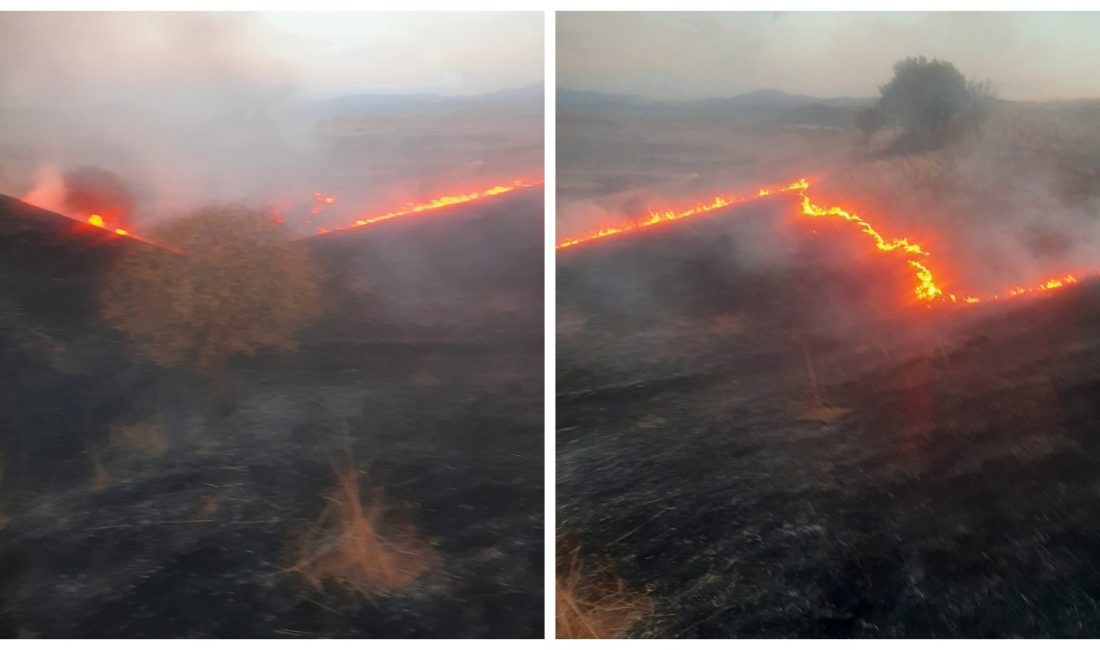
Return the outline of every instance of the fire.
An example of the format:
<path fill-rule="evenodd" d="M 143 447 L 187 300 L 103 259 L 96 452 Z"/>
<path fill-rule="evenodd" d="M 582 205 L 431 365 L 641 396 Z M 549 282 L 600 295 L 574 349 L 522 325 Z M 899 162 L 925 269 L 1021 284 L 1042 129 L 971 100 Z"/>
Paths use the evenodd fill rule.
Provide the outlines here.
<path fill-rule="evenodd" d="M 125 229 L 119 228 L 111 228 L 106 225 L 103 217 L 98 214 L 92 214 L 87 217 L 87 223 L 97 228 L 98 228 L 110 231 L 117 235 L 126 237 L 130 236 L 129 232 Z"/>
<path fill-rule="evenodd" d="M 322 235 L 334 232 L 358 228 L 409 215 L 416 214 L 496 196 L 521 189 L 540 186 L 542 181 L 530 181 L 518 179 L 509 184 L 496 185 L 484 190 L 463 194 L 447 195 L 435 198 L 422 202 L 409 202 L 399 209 L 376 215 L 357 217 L 354 222 L 348 225 L 331 229 L 317 228 L 317 234 Z M 336 200 L 332 197 L 324 197 L 325 203 L 331 203 Z"/>
<path fill-rule="evenodd" d="M 1003 295 L 997 294 L 984 298 L 966 294 L 960 299 L 954 294 L 945 293 L 936 281 L 934 273 L 927 263 L 930 253 L 919 245 L 906 238 L 888 239 L 880 234 L 869 222 L 855 213 L 840 207 L 823 207 L 813 203 L 808 194 L 809 184 L 807 180 L 801 179 L 792 183 L 774 188 L 760 188 L 753 197 L 743 198 L 718 196 L 710 202 L 681 211 L 653 212 L 643 220 L 604 228 L 579 237 L 562 239 L 555 248 L 562 249 L 637 230 L 654 225 L 706 213 L 717 209 L 779 194 L 797 193 L 801 215 L 812 218 L 837 218 L 854 225 L 865 235 L 870 237 L 878 251 L 904 256 L 907 264 L 913 269 L 917 282 L 913 292 L 918 300 L 925 303 L 949 302 L 970 305 L 999 300 Z M 1012 297 L 1054 290 L 1077 283 L 1078 279 L 1073 273 L 1050 278 L 1034 286 L 1017 286 L 1006 291 L 1003 297 Z"/>
<path fill-rule="evenodd" d="M 1009 289 L 1003 295 L 999 293 L 983 298 L 972 296 L 963 297 L 963 302 L 967 304 L 974 304 L 997 301 L 1004 297 L 1012 297 L 1035 294 L 1061 288 L 1078 283 L 1079 281 L 1075 274 L 1066 274 L 1061 276 L 1049 278 L 1034 286 L 1016 286 Z"/>
<path fill-rule="evenodd" d="M 812 218 L 829 217 L 837 217 L 855 225 L 866 235 L 872 238 L 877 249 L 883 252 L 895 252 L 910 256 L 928 257 L 929 253 L 916 244 L 912 243 L 907 239 L 895 239 L 888 241 L 876 231 L 872 225 L 858 215 L 838 207 L 823 208 L 814 204 L 805 193 L 805 182 L 801 195 L 801 214 Z M 944 294 L 941 288 L 936 284 L 933 273 L 926 264 L 916 259 L 908 259 L 907 262 L 914 270 L 919 282 L 914 291 L 917 298 L 923 301 L 932 301 L 942 298 Z"/>
<path fill-rule="evenodd" d="M 730 206 L 773 195 L 796 191 L 800 192 L 808 188 L 808 183 L 804 178 L 792 183 L 774 188 L 760 188 L 755 196 L 741 197 L 731 195 L 714 197 L 710 202 L 697 205 L 682 211 L 653 212 L 641 221 L 629 222 L 601 229 L 579 237 L 565 239 L 558 242 L 556 248 L 561 249 L 667 222 L 679 220 Z"/>

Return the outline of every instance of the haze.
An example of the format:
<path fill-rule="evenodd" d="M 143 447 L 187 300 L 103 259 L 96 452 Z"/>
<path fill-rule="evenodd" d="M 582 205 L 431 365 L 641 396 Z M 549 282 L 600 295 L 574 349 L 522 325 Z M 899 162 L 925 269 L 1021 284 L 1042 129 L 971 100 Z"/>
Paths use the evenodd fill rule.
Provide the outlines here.
<path fill-rule="evenodd" d="M 921 55 L 949 60 L 969 77 L 990 80 L 1003 99 L 1040 100 L 1100 97 L 1100 78 L 1094 71 L 1100 56 L 1100 13 L 862 13 L 765 13 L 755 12 L 697 13 L 557 13 L 558 86 L 568 89 L 630 94 L 668 101 L 730 96 L 765 88 L 824 97 L 872 97 L 891 75 L 892 64 L 903 57 Z"/>
<path fill-rule="evenodd" d="M 301 226 L 310 230 L 437 195 L 469 192 L 541 174 L 543 38 L 542 13 L 77 13 L 0 13 L 0 194 L 34 198 L 38 206 L 64 212 L 65 178 L 75 170 L 92 167 L 115 176 L 131 197 L 134 231 L 199 205 L 217 202 L 294 205 L 304 213 L 314 191 L 338 197 L 323 223 L 306 215 Z"/>
<path fill-rule="evenodd" d="M 408 93 L 477 94 L 537 83 L 542 79 L 542 18 L 540 13 L 136 13 L 82 12 L 74 13 L 7 13 L 0 21 L 0 108 L 101 103 L 121 93 L 129 97 L 156 96 L 165 92 L 203 91 L 220 82 L 246 81 L 250 90 L 262 83 L 266 95 L 295 92 L 310 97 L 355 93 L 404 94 Z"/>

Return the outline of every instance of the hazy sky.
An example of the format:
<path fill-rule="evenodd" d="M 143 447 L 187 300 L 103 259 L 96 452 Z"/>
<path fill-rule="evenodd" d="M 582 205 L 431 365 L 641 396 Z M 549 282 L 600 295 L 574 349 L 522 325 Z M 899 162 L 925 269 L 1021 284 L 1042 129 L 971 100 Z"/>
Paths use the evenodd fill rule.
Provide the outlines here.
<path fill-rule="evenodd" d="M 543 18 L 541 12 L 513 13 L 116 13 L 40 13 L 0 12 L 0 106 L 76 105 L 167 93 L 189 101 L 193 96 L 236 93 L 295 94 L 312 97 L 352 93 L 407 93 L 474 94 L 542 82 L 543 72 Z"/>
<path fill-rule="evenodd" d="M 445 94 L 470 94 L 539 83 L 543 80 L 543 17 L 541 12 L 509 13 L 462 13 L 418 12 L 414 13 L 265 13 L 260 15 L 260 23 L 277 35 L 278 51 L 299 61 L 304 75 L 302 85 L 310 94 L 342 92 L 350 88 L 369 89 L 386 92 L 433 92 Z"/>
<path fill-rule="evenodd" d="M 763 88 L 828 97 L 877 95 L 877 87 L 889 79 L 894 61 L 906 56 L 921 55 L 951 60 L 967 77 L 988 78 L 1002 98 L 1023 100 L 1089 97 L 1100 97 L 1100 13 L 795 13 L 557 13 L 557 84 L 564 88 L 634 94 L 669 100 L 732 95 Z"/>

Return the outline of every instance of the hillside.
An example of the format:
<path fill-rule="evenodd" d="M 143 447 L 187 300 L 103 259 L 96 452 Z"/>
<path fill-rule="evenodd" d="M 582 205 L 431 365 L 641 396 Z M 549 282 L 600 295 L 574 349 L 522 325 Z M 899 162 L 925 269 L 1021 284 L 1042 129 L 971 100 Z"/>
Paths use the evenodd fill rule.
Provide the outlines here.
<path fill-rule="evenodd" d="M 313 253 L 324 285 L 324 317 L 300 336 L 298 352 L 271 352 L 233 361 L 229 374 L 235 405 L 229 412 L 215 404 L 201 377 L 185 369 L 167 370 L 148 363 L 99 318 L 96 287 L 125 247 L 146 244 L 116 237 L 7 198 L 0 200 L 0 574 L 0 635 L 20 637 L 526 637 L 542 635 L 542 264 L 542 195 L 536 190 L 360 231 L 303 240 Z M 296 545 L 323 519 L 337 471 L 345 463 L 360 471 L 364 495 L 380 489 L 387 515 L 408 521 L 439 561 L 408 587 L 383 598 L 325 583 L 323 591 L 294 569 Z"/>

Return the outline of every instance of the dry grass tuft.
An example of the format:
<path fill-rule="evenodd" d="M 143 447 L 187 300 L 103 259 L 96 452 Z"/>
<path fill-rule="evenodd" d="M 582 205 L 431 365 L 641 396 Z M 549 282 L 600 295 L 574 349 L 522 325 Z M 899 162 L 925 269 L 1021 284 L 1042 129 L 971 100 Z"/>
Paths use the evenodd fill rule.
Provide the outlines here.
<path fill-rule="evenodd" d="M 372 490 L 364 503 L 360 487 L 361 472 L 350 470 L 338 471 L 336 485 L 324 510 L 312 528 L 296 548 L 297 562 L 290 570 L 300 574 L 306 582 L 319 591 L 332 584 L 355 591 L 365 596 L 389 595 L 404 589 L 439 564 L 439 556 L 431 546 L 419 538 L 414 527 L 407 523 L 394 523 L 384 504 L 381 489 Z"/>
<path fill-rule="evenodd" d="M 631 591 L 627 585 L 615 575 L 609 563 L 586 563 L 580 560 L 579 549 L 568 554 L 567 560 L 559 558 L 556 582 L 556 638 L 581 639 L 600 639 L 623 638 L 634 624 L 653 614 L 653 603 L 649 597 Z"/>

